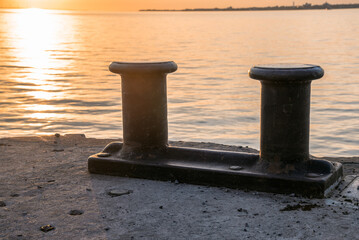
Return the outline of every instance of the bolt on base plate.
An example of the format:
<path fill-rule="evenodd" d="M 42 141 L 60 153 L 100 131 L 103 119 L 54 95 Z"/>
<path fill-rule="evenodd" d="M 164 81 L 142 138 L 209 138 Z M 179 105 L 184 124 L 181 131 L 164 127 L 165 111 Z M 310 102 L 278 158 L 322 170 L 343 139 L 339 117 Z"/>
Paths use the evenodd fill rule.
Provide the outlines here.
<path fill-rule="evenodd" d="M 158 180 L 203 185 L 253 190 L 258 191 L 281 193 L 295 193 L 303 196 L 321 198 L 327 196 L 340 181 L 343 175 L 342 165 L 339 163 L 333 163 L 328 161 L 312 159 L 301 169 L 279 174 L 269 173 L 266 168 L 261 167 L 259 155 L 246 153 L 199 149 L 191 148 L 169 147 L 158 153 L 150 154 L 152 153 L 139 154 L 130 159 L 121 159 L 120 152 L 122 148 L 122 143 L 115 142 L 109 144 L 102 152 L 89 157 L 88 162 L 88 168 L 90 173 Z"/>

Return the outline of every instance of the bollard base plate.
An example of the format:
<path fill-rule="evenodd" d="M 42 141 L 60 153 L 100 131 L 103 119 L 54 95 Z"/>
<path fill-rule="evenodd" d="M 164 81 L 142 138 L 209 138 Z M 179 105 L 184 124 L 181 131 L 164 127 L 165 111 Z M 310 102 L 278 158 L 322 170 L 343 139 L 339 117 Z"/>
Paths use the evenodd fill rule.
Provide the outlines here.
<path fill-rule="evenodd" d="M 319 198 L 326 197 L 340 181 L 343 175 L 342 165 L 338 163 L 315 159 L 309 160 L 310 164 L 306 166 L 306 171 L 295 171 L 285 174 L 272 174 L 267 172 L 260 167 L 259 159 L 259 155 L 234 152 L 174 147 L 169 147 L 158 154 L 154 155 L 150 153 L 137 155 L 130 159 L 123 159 L 119 157 L 122 146 L 122 143 L 111 143 L 100 153 L 90 156 L 88 160 L 88 168 L 90 173 L 157 180 L 203 185 L 279 193 L 293 193 L 307 197 L 312 197 Z"/>

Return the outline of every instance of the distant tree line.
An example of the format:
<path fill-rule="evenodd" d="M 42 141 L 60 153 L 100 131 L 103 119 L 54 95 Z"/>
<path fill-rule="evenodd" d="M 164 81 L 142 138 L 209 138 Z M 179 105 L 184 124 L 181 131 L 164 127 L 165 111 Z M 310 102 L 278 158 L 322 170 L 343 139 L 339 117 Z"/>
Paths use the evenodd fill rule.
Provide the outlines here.
<path fill-rule="evenodd" d="M 313 5 L 310 3 L 306 3 L 300 6 L 283 6 L 261 7 L 239 8 L 228 7 L 226 8 L 200 8 L 188 9 L 190 8 L 178 10 L 172 9 L 143 9 L 139 11 L 256 11 L 277 10 L 297 10 L 318 9 L 342 9 L 359 8 L 359 4 L 330 4 L 326 2 L 320 5 Z"/>

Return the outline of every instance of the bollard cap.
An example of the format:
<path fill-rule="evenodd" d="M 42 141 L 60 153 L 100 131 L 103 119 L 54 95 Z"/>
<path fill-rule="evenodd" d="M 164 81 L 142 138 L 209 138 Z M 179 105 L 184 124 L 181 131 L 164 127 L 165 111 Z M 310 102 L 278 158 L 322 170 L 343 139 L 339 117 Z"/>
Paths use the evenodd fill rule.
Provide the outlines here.
<path fill-rule="evenodd" d="M 321 78 L 324 74 L 324 70 L 320 66 L 309 64 L 304 64 L 283 63 L 279 64 L 272 64 L 256 65 L 251 68 L 248 72 L 250 77 L 257 80 L 278 81 L 300 81 L 313 80 Z"/>
<path fill-rule="evenodd" d="M 112 62 L 109 67 L 109 70 L 114 73 L 120 74 L 133 73 L 169 73 L 173 72 L 177 70 L 177 65 L 175 62 L 171 61 L 166 61 L 168 62 Z"/>

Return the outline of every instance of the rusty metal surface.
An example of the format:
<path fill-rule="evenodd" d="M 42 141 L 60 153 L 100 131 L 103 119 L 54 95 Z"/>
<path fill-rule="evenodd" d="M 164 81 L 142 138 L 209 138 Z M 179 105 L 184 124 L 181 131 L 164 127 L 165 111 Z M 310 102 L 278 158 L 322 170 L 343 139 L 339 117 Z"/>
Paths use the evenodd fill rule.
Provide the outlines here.
<path fill-rule="evenodd" d="M 121 154 L 123 158 L 130 157 L 136 153 L 146 152 L 150 149 L 162 149 L 166 147 L 168 143 L 167 97 L 166 74 L 177 70 L 177 66 L 173 61 L 167 62 L 134 63 L 130 62 L 114 62 L 109 66 L 110 71 L 121 75 L 122 95 L 123 134 L 124 146 Z"/>
<path fill-rule="evenodd" d="M 309 160 L 309 139 L 310 117 L 310 106 L 311 80 L 319 78 L 323 76 L 324 72 L 322 68 L 318 66 L 307 64 L 271 64 L 269 65 L 260 65 L 252 67 L 249 72 L 249 76 L 261 82 L 261 99 L 260 156 L 262 163 L 266 168 L 268 172 L 276 173 L 287 172 L 293 169 L 296 165 L 301 164 Z"/>
<path fill-rule="evenodd" d="M 270 173 L 260 166 L 259 155 L 253 154 L 191 148 L 169 147 L 160 153 L 158 152 L 147 152 L 146 154 L 136 155 L 131 159 L 122 159 L 120 154 L 122 146 L 121 142 L 115 142 L 110 144 L 100 153 L 91 156 L 88 160 L 88 168 L 91 173 L 140 178 L 185 183 L 214 186 L 220 186 L 232 188 L 246 189 L 269 192 L 286 193 L 295 193 L 310 197 L 325 197 L 327 189 L 337 182 L 342 174 L 342 165 L 337 163 L 331 163 L 327 161 L 314 159 L 308 161 L 306 165 L 300 166 L 296 169 L 285 174 L 274 174 Z M 107 153 L 105 157 L 101 154 Z"/>
<path fill-rule="evenodd" d="M 287 81 L 285 82 L 294 81 L 300 81 L 313 80 L 321 78 L 324 74 L 324 70 L 320 66 L 309 64 L 269 64 L 265 65 L 257 65 L 252 67 L 249 72 L 249 76 L 254 79 L 261 80 L 266 80 L 279 82 L 280 81 Z"/>

